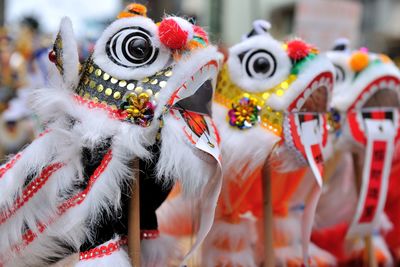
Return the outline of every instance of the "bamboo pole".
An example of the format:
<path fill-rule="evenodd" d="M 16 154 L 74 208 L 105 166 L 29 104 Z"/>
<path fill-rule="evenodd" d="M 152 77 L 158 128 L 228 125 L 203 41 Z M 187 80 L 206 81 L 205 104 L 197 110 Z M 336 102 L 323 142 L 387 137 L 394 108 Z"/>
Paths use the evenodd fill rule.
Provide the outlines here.
<path fill-rule="evenodd" d="M 271 172 L 267 161 L 264 165 L 262 172 L 263 201 L 264 223 L 264 256 L 265 254 L 264 263 L 264 267 L 275 267 L 275 259 L 273 241 L 273 216 L 272 199 L 271 176 Z"/>
<path fill-rule="evenodd" d="M 371 233 L 364 237 L 365 248 L 364 253 L 364 266 L 365 264 L 369 267 L 378 267 L 376 258 L 375 256 Z M 355 153 L 353 153 L 353 162 L 355 177 L 356 182 L 358 190 L 358 194 L 360 194 L 362 182 L 362 165 L 361 163 L 359 154 Z"/>
<path fill-rule="evenodd" d="M 140 190 L 139 185 L 140 187 L 139 180 L 140 182 L 139 175 L 139 160 L 135 159 L 133 163 L 134 181 L 132 191 L 132 195 L 130 203 L 128 225 L 128 252 L 131 259 L 131 262 L 134 267 L 141 267 L 141 260 L 140 237 Z"/>

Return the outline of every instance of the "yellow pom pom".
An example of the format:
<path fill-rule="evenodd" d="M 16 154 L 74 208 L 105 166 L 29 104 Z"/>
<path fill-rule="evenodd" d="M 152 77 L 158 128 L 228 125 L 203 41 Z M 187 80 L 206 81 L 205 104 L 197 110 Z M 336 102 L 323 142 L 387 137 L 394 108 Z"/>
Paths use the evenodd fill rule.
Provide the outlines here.
<path fill-rule="evenodd" d="M 390 63 L 391 61 L 390 57 L 384 54 L 380 54 L 379 56 L 382 62 L 385 63 Z"/>
<path fill-rule="evenodd" d="M 369 58 L 367 53 L 359 51 L 355 52 L 354 52 L 350 59 L 350 67 L 356 72 L 358 72 L 362 70 L 368 66 L 369 62 Z"/>

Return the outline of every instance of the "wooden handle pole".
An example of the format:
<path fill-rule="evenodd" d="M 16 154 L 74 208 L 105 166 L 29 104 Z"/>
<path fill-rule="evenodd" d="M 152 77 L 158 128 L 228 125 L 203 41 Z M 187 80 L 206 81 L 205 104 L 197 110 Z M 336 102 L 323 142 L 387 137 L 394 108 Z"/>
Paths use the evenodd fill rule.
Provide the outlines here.
<path fill-rule="evenodd" d="M 264 267 L 275 267 L 275 261 L 273 241 L 273 214 L 272 201 L 271 178 L 270 169 L 267 162 L 265 163 L 263 169 L 262 181 L 263 191 L 263 197 L 264 225 L 264 256 L 265 254 L 264 263 Z"/>
<path fill-rule="evenodd" d="M 128 252 L 131 259 L 132 265 L 135 267 L 141 267 L 141 260 L 140 237 L 140 194 L 139 185 L 140 187 L 139 180 L 139 159 L 135 159 L 133 164 L 134 174 L 134 182 L 132 190 L 132 195 L 131 199 L 129 212 L 128 231 Z"/>
<path fill-rule="evenodd" d="M 365 248 L 364 253 L 364 264 L 365 264 L 369 267 L 378 267 L 377 262 L 375 255 L 374 250 L 372 239 L 372 234 L 368 234 L 368 235 L 364 237 Z M 362 165 L 359 156 L 359 154 L 355 153 L 353 153 L 353 163 L 355 175 L 356 183 L 358 190 L 359 195 L 360 193 L 362 182 Z"/>

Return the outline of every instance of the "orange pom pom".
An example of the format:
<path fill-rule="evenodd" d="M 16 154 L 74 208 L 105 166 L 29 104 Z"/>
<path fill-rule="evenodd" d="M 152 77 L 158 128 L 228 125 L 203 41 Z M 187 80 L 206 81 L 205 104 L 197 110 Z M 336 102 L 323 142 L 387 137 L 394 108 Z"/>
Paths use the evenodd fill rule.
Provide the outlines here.
<path fill-rule="evenodd" d="M 120 12 L 118 16 L 117 17 L 118 19 L 123 18 L 125 18 L 137 16 L 141 16 L 146 17 L 147 15 L 147 8 L 143 5 L 135 3 L 132 3 L 127 6 L 124 11 Z"/>
<path fill-rule="evenodd" d="M 367 53 L 360 51 L 356 51 L 358 52 L 354 52 L 350 59 L 350 61 L 349 63 L 351 68 L 356 72 L 362 71 L 362 70 L 368 66 L 369 62 L 369 58 Z"/>

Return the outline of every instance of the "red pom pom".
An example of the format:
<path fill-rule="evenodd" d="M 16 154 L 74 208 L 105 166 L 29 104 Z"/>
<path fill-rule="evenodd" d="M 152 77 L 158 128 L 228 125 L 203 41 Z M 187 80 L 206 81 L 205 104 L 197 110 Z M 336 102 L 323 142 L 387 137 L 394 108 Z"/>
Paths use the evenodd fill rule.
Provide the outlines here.
<path fill-rule="evenodd" d="M 204 40 L 208 45 L 208 40 L 209 42 L 207 34 L 201 27 L 197 26 L 193 26 L 194 30 L 194 33 L 198 36 L 199 36 L 204 39 Z"/>
<path fill-rule="evenodd" d="M 290 58 L 294 60 L 300 60 L 304 58 L 309 54 L 311 49 L 309 45 L 301 40 L 294 40 L 287 43 L 287 52 Z"/>
<path fill-rule="evenodd" d="M 188 37 L 189 33 L 183 29 L 182 28 L 179 24 L 178 22 L 171 18 L 167 18 L 162 21 L 159 26 L 158 32 L 160 41 L 166 46 L 172 49 L 179 49 L 183 48 L 186 44 L 188 40 Z"/>
<path fill-rule="evenodd" d="M 55 63 L 57 59 L 56 56 L 56 54 L 54 50 L 51 50 L 48 55 L 49 60 L 53 63 Z"/>

